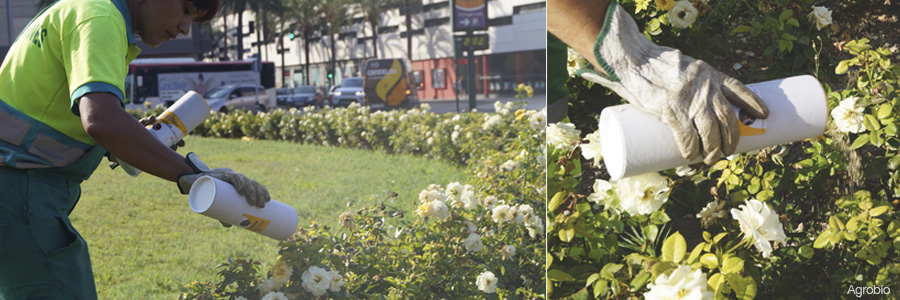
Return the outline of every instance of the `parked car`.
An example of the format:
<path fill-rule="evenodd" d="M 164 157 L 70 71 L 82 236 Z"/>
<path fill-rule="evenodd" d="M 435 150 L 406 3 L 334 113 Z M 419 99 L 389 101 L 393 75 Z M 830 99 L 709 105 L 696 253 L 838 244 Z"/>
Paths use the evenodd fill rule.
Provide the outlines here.
<path fill-rule="evenodd" d="M 291 100 L 291 106 L 296 107 L 317 106 L 317 98 L 318 94 L 313 86 L 309 85 L 302 85 L 304 86 L 299 86 L 292 91 Z"/>
<path fill-rule="evenodd" d="M 339 85 L 334 85 L 330 87 L 328 92 L 327 95 L 327 102 L 328 104 L 333 106 L 333 101 L 335 90 L 341 86 Z"/>
<path fill-rule="evenodd" d="M 289 106 L 291 103 L 292 99 L 291 98 L 292 93 L 293 95 L 293 90 L 289 88 L 280 88 L 276 89 L 276 104 L 279 106 Z"/>
<path fill-rule="evenodd" d="M 336 107 L 346 107 L 355 102 L 365 106 L 365 94 L 363 86 L 364 81 L 362 77 L 351 77 L 343 80 L 340 86 L 335 91 L 332 101 L 332 105 Z"/>
<path fill-rule="evenodd" d="M 261 110 L 264 111 L 268 108 L 263 104 L 269 102 L 269 97 L 266 91 L 262 86 L 246 85 L 225 85 L 210 90 L 205 96 L 211 111 L 222 112 L 227 112 L 233 109 L 245 109 L 253 111 Z"/>

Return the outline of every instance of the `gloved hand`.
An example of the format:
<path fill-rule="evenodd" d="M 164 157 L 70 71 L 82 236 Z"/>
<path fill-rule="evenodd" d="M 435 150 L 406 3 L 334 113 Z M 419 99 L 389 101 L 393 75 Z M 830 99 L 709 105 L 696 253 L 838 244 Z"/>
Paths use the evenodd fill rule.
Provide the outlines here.
<path fill-rule="evenodd" d="M 691 162 L 702 155 L 704 162 L 709 165 L 734 152 L 739 139 L 739 122 L 731 104 L 736 105 L 755 118 L 767 118 L 769 109 L 761 99 L 737 80 L 716 70 L 705 62 L 683 55 L 679 50 L 654 44 L 639 31 L 635 22 L 625 10 L 615 2 L 611 1 L 600 33 L 594 45 L 594 55 L 606 75 L 591 69 L 582 69 L 576 72 L 584 78 L 609 88 L 642 111 L 654 115 L 673 130 L 682 157 Z"/>
<path fill-rule="evenodd" d="M 191 152 L 186 157 L 188 163 L 194 168 L 197 173 L 187 174 L 183 174 L 178 178 L 177 183 L 179 189 L 182 194 L 188 194 L 194 182 L 202 176 L 210 176 L 231 184 L 240 195 L 246 198 L 248 204 L 263 208 L 270 199 L 269 193 L 266 188 L 257 182 L 227 168 L 221 168 L 209 169 L 207 165 L 199 159 L 195 153 Z"/>

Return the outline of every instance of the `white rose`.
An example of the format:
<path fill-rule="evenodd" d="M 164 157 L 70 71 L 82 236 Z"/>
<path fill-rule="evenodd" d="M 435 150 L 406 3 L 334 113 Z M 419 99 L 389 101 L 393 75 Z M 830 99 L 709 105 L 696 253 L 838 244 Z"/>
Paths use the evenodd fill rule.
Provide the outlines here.
<path fill-rule="evenodd" d="M 736 209 L 731 209 L 730 211 L 734 219 L 738 220 L 745 240 L 752 240 L 756 248 L 762 253 L 763 257 L 769 257 L 773 249 L 769 242 L 771 241 L 784 243 L 786 236 L 782 225 L 778 219 L 778 215 L 767 205 L 755 199 L 750 199 Z"/>
<path fill-rule="evenodd" d="M 485 271 L 478 276 L 476 280 L 476 284 L 478 289 L 486 293 L 495 293 L 496 291 L 497 279 L 493 273 L 489 271 Z"/>
<path fill-rule="evenodd" d="M 481 236 L 475 233 L 470 233 L 468 237 L 464 240 L 463 244 L 466 249 L 470 252 L 476 252 L 481 250 L 483 246 Z"/>
<path fill-rule="evenodd" d="M 312 266 L 301 275 L 302 285 L 306 290 L 316 296 L 324 295 L 331 284 L 332 278 L 331 274 L 327 271 L 316 266 Z"/>
<path fill-rule="evenodd" d="M 344 281 L 340 279 L 342 279 L 342 275 L 338 272 L 334 270 L 330 270 L 332 271 L 329 271 L 329 275 L 331 276 L 328 289 L 329 290 L 333 292 L 340 292 L 341 288 L 344 284 Z"/>
<path fill-rule="evenodd" d="M 697 9 L 693 5 L 690 1 L 682 0 L 677 1 L 673 9 L 668 12 L 668 19 L 673 27 L 682 29 L 690 27 L 695 21 L 699 13 Z"/>
<path fill-rule="evenodd" d="M 532 127 L 533 128 L 538 130 L 542 129 L 546 127 L 546 108 L 544 108 L 539 111 L 529 116 L 529 122 Z"/>
<path fill-rule="evenodd" d="M 449 216 L 449 209 L 446 204 L 442 201 L 438 200 L 435 200 L 430 203 L 434 217 L 441 220 L 446 220 Z"/>
<path fill-rule="evenodd" d="M 493 209 L 498 202 L 498 198 L 495 196 L 491 195 L 484 198 L 483 203 L 483 207 L 487 209 Z"/>
<path fill-rule="evenodd" d="M 503 204 L 497 206 L 493 208 L 492 213 L 492 218 L 494 222 L 500 224 L 507 221 L 511 219 L 510 206 Z"/>
<path fill-rule="evenodd" d="M 664 274 L 659 275 L 654 282 L 648 284 L 649 291 L 643 295 L 646 300 L 667 299 L 714 299 L 714 293 L 708 290 L 707 275 L 700 270 L 692 271 L 689 266 L 681 265 L 668 275 Z"/>
<path fill-rule="evenodd" d="M 577 76 L 576 73 L 579 70 L 586 67 L 588 64 L 587 60 L 581 55 L 571 48 L 567 48 L 567 69 L 569 76 L 573 78 Z"/>
<path fill-rule="evenodd" d="M 284 293 L 280 292 L 270 292 L 260 299 L 263 300 L 289 300 Z"/>
<path fill-rule="evenodd" d="M 613 189 L 613 185 L 609 182 L 605 180 L 601 179 L 596 179 L 593 188 L 594 192 L 590 194 L 587 198 L 587 200 L 596 204 L 600 204 L 615 208 L 618 206 L 617 203 L 612 203 L 614 195 L 611 195 L 610 191 Z"/>
<path fill-rule="evenodd" d="M 841 101 L 840 104 L 830 112 L 835 124 L 841 132 L 858 133 L 862 132 L 866 130 L 864 123 L 864 112 L 865 108 L 857 105 L 858 97 L 852 96 Z"/>
<path fill-rule="evenodd" d="M 814 6 L 812 11 L 809 15 L 810 20 L 815 20 L 817 29 L 821 30 L 823 28 L 831 24 L 832 24 L 832 11 L 827 8 L 823 6 Z"/>
<path fill-rule="evenodd" d="M 655 172 L 624 178 L 616 183 L 615 188 L 615 192 L 619 199 L 619 204 L 623 210 L 627 211 L 630 215 L 648 215 L 658 210 L 668 199 L 669 188 L 667 179 Z"/>
<path fill-rule="evenodd" d="M 573 149 L 580 142 L 580 133 L 572 123 L 559 122 L 554 124 L 549 124 L 547 131 L 547 143 L 554 148 L 569 151 Z"/>
<path fill-rule="evenodd" d="M 600 138 L 601 133 L 599 129 L 598 130 L 586 136 L 585 139 L 589 141 L 580 145 L 582 156 L 586 159 L 593 159 L 593 166 L 599 166 L 599 163 L 602 158 L 601 151 L 601 144 Z"/>
<path fill-rule="evenodd" d="M 724 207 L 724 201 L 712 201 L 707 204 L 696 216 L 697 218 L 701 219 L 701 223 L 704 228 L 711 226 L 717 219 L 723 218 L 727 215 L 723 209 Z"/>
<path fill-rule="evenodd" d="M 503 260 L 507 260 L 512 258 L 515 254 L 517 248 L 513 245 L 507 245 L 501 248 L 501 256 Z"/>

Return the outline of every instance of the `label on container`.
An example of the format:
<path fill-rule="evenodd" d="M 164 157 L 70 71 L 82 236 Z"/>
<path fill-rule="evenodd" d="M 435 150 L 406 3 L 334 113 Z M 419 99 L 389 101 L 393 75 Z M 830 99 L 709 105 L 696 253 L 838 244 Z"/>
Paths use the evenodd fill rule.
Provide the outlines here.
<path fill-rule="evenodd" d="M 748 136 L 761 135 L 766 133 L 766 119 L 757 119 L 751 116 L 736 106 L 733 106 L 734 109 L 740 123 L 739 128 L 740 131 L 739 136 Z"/>
<path fill-rule="evenodd" d="M 170 124 L 177 128 L 181 131 L 183 135 L 187 135 L 187 128 L 183 122 L 174 112 L 167 110 L 157 117 L 157 123 L 161 123 Z"/>
<path fill-rule="evenodd" d="M 257 233 L 259 233 L 267 228 L 270 223 L 270 220 L 265 219 L 247 214 L 243 214 L 243 218 L 244 217 L 240 223 L 240 226 Z"/>

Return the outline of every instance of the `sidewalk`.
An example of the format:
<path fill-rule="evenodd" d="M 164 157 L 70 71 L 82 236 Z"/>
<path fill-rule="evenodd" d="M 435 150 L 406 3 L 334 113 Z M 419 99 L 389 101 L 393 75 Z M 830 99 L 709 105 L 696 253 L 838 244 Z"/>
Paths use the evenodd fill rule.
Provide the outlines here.
<path fill-rule="evenodd" d="M 499 102 L 503 103 L 519 101 L 513 93 L 506 95 L 477 95 L 475 108 L 480 112 L 495 112 L 494 103 Z M 450 98 L 448 99 L 426 99 L 420 100 L 420 104 L 427 104 L 432 107 L 432 111 L 438 113 L 457 112 L 456 98 Z M 535 110 L 539 110 L 546 107 L 546 94 L 536 94 L 532 97 L 526 99 L 526 109 Z M 459 111 L 464 112 L 469 110 L 469 99 L 466 95 L 459 98 Z"/>

